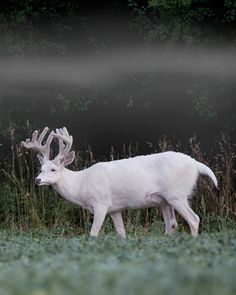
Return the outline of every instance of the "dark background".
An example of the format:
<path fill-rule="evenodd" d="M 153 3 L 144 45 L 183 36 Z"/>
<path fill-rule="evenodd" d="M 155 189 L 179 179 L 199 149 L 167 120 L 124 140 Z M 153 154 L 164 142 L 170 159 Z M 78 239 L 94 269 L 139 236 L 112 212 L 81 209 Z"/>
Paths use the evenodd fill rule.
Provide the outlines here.
<path fill-rule="evenodd" d="M 235 142 L 236 105 L 235 100 L 236 88 L 235 84 L 236 70 L 235 46 L 236 42 L 235 27 L 236 2 L 220 1 L 144 1 L 25 1 L 1 1 L 0 6 L 0 126 L 1 160 L 5 159 L 11 152 L 10 145 L 28 137 L 29 130 L 41 129 L 46 125 L 51 128 L 66 126 L 73 136 L 76 149 L 83 149 L 88 143 L 92 148 L 96 157 L 108 156 L 112 145 L 116 151 L 120 152 L 125 144 L 139 142 L 138 153 L 150 152 L 150 142 L 156 144 L 163 135 L 179 140 L 185 144 L 195 134 L 204 151 L 210 152 L 222 132 L 229 134 L 233 142 Z"/>

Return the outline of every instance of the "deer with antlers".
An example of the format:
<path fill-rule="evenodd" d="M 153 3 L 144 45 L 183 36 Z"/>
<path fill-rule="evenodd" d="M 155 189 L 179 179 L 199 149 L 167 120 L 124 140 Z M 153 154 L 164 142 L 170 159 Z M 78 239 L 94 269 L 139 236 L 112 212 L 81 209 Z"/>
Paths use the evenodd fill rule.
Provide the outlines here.
<path fill-rule="evenodd" d="M 159 206 L 162 213 L 165 225 L 165 231 L 168 235 L 172 233 L 177 229 L 177 224 L 175 216 L 175 210 L 188 222 L 192 236 L 198 235 L 199 218 L 189 206 L 188 199 L 190 197 L 199 175 L 200 174 L 209 176 L 217 188 L 217 180 L 211 169 L 205 165 L 184 154 L 170 151 L 161 153 L 107 162 L 100 162 L 88 168 L 81 171 L 71 171 L 65 167 L 73 162 L 76 154 L 71 150 L 73 139 L 65 127 L 50 133 L 44 145 L 42 143 L 49 129 L 46 126 L 40 135 L 36 129 L 33 134 L 31 140 L 27 139 L 22 144 L 25 148 L 34 150 L 38 152 L 38 156 L 41 166 L 40 174 L 36 177 L 35 182 L 38 185 L 52 185 L 55 190 L 66 199 L 87 209 L 94 215 L 90 236 L 97 237 L 106 215 L 109 214 L 113 220 L 117 233 L 121 238 L 125 238 L 126 235 L 121 212 L 126 208 L 146 208 Z M 50 148 L 53 138 L 59 139 L 59 154 L 52 160 L 50 160 Z"/>

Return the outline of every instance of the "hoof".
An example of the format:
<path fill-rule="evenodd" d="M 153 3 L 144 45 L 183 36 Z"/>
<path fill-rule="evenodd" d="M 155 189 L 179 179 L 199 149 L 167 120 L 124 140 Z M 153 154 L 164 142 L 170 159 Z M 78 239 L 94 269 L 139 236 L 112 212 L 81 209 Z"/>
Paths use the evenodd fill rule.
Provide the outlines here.
<path fill-rule="evenodd" d="M 97 241 L 97 237 L 93 236 L 90 236 L 89 239 L 89 244 L 91 245 L 95 245 Z"/>

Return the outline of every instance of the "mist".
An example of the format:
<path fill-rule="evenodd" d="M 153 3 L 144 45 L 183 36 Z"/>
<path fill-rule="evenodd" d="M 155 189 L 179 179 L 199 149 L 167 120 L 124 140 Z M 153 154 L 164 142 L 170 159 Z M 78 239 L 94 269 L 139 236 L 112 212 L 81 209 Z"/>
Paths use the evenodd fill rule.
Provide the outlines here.
<path fill-rule="evenodd" d="M 197 76 L 208 79 L 216 79 L 220 76 L 224 79 L 233 82 L 236 74 L 236 53 L 226 48 L 219 51 L 208 49 L 202 50 L 199 52 L 186 52 L 180 49 L 174 50 L 167 50 L 149 47 L 135 47 L 126 49 L 127 45 L 125 43 L 122 47 L 109 50 L 94 57 L 86 54 L 67 57 L 32 57 L 28 56 L 22 60 L 6 58 L 0 60 L 0 69 L 1 78 L 0 85 L 2 94 L 9 94 L 9 87 L 25 87 L 25 91 L 33 85 L 49 84 L 56 85 L 60 87 L 83 86 L 92 86 L 97 87 L 104 86 L 108 87 L 115 84 L 121 75 L 138 75 L 142 74 L 163 75 L 176 75 Z"/>
<path fill-rule="evenodd" d="M 222 131 L 230 133 L 234 140 L 235 116 L 234 112 L 236 89 L 236 52 L 229 42 L 218 46 L 205 45 L 188 48 L 182 45 L 172 46 L 142 41 L 134 32 L 125 30 L 127 23 L 123 22 L 118 17 L 107 25 L 94 21 L 92 28 L 77 32 L 77 28 L 52 50 L 41 45 L 38 50 L 35 45 L 46 41 L 37 38 L 30 43 L 23 37 L 18 41 L 23 47 L 16 47 L 14 55 L 11 47 L 4 49 L 0 56 L 0 109 L 3 125 L 15 130 L 19 141 L 26 134 L 28 121 L 32 129 L 42 129 L 45 125 L 51 129 L 66 126 L 74 137 L 76 149 L 88 144 L 91 145 L 97 155 L 108 154 L 112 145 L 119 152 L 125 143 L 139 144 L 141 153 L 148 152 L 147 143 L 156 143 L 164 135 L 175 138 L 185 143 L 195 135 L 205 150 L 210 150 L 214 142 Z M 44 38 L 54 44 L 54 35 L 44 30 Z M 0 138 L 2 143 L 6 138 L 6 133 L 1 133 Z M 92 42 L 89 38 L 90 33 L 93 37 Z"/>

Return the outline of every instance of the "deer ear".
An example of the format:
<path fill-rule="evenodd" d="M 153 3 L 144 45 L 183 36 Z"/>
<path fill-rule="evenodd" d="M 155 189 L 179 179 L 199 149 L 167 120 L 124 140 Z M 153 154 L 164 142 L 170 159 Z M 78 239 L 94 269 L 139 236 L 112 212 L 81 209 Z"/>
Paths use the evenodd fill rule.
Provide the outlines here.
<path fill-rule="evenodd" d="M 69 165 L 70 164 L 74 161 L 75 157 L 75 153 L 76 152 L 72 151 L 71 152 L 65 155 L 66 156 L 62 158 L 61 163 L 65 166 Z"/>

